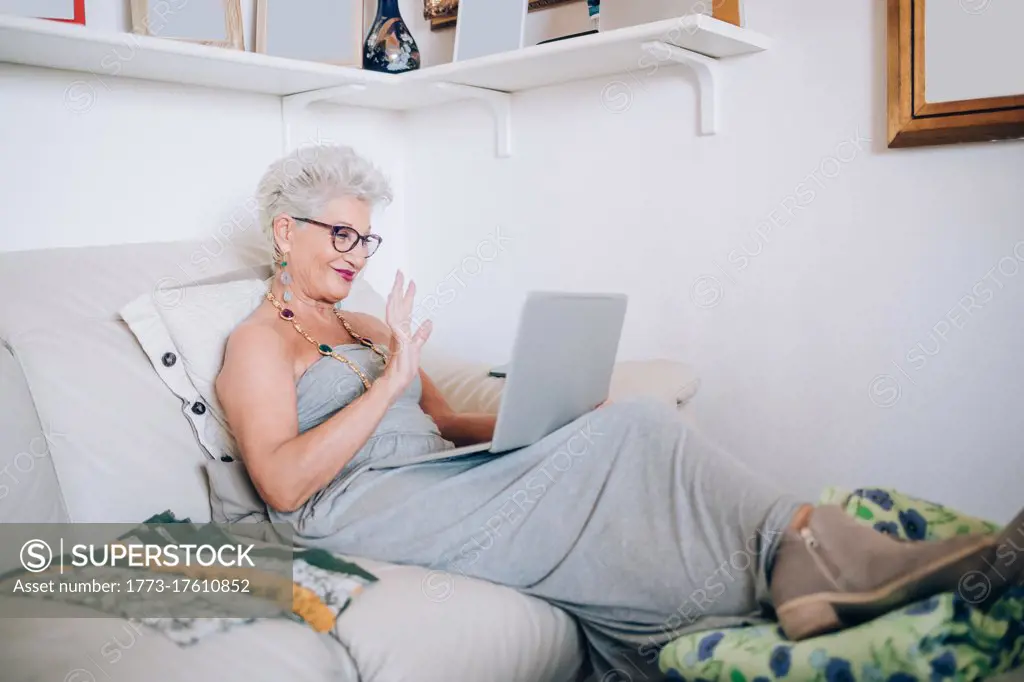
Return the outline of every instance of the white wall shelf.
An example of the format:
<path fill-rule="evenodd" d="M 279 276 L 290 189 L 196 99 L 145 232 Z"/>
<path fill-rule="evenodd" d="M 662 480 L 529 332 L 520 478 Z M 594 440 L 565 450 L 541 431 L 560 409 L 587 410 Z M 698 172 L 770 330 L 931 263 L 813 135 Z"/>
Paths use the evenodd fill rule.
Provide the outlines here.
<path fill-rule="evenodd" d="M 508 92 L 514 92 L 590 78 L 633 71 L 641 73 L 649 69 L 652 61 L 643 59 L 642 44 L 651 41 L 659 41 L 712 58 L 726 58 L 759 52 L 770 47 L 770 40 L 765 36 L 704 15 L 688 15 L 683 17 L 527 47 L 517 51 L 440 65 L 409 74 L 407 78 L 440 80 Z"/>
<path fill-rule="evenodd" d="M 697 77 L 701 110 L 700 117 L 701 133 L 707 135 L 716 133 L 718 129 L 718 114 L 716 81 L 717 69 L 717 61 L 704 55 L 660 41 L 650 41 L 643 44 L 642 49 L 658 63 L 672 62 L 689 67 Z"/>
<path fill-rule="evenodd" d="M 101 31 L 82 26 L 42 20 L 0 15 L 0 61 L 85 73 L 82 80 L 127 77 L 281 96 L 348 83 L 384 80 L 389 76 L 358 69 L 273 57 L 265 55 L 127 33 Z"/>
<path fill-rule="evenodd" d="M 701 133 L 711 134 L 717 131 L 715 85 L 717 60 L 767 50 L 771 41 L 763 35 L 702 15 L 689 16 L 528 47 L 516 51 L 431 67 L 400 75 L 382 74 L 361 69 L 300 61 L 125 33 L 102 32 L 80 26 L 0 15 L 0 61 L 81 72 L 84 79 L 127 77 L 281 96 L 284 100 L 285 142 L 290 144 L 288 128 L 310 103 L 319 102 L 402 111 L 407 111 L 455 101 L 478 100 L 489 106 L 496 119 L 496 154 L 507 157 L 511 152 L 511 93 L 611 74 L 645 73 L 656 63 L 684 64 L 697 74 L 701 106 Z"/>

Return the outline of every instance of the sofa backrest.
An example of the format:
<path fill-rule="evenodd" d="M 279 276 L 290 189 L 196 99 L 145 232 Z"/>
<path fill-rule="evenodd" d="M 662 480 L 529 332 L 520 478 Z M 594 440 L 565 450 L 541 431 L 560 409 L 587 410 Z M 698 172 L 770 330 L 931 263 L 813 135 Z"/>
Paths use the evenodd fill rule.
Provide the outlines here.
<path fill-rule="evenodd" d="M 256 246 L 210 242 L 146 244 L 0 253 L 0 290 L 6 292 L 0 312 L 0 485 L 0 521 L 137 522 L 166 509 L 201 522 L 210 518 L 206 481 L 201 466 L 205 456 L 182 413 L 183 405 L 163 384 L 135 339 L 116 311 L 139 295 L 196 282 L 269 274 L 264 252 Z"/>
<path fill-rule="evenodd" d="M 195 437 L 181 401 L 167 388 L 118 312 L 131 300 L 149 293 L 173 306 L 177 286 L 270 275 L 262 247 L 212 241 L 145 244 L 0 253 L 0 291 L 6 292 L 0 304 L 0 522 L 138 522 L 167 509 L 200 523 L 210 520 L 208 487 L 203 467 L 207 456 Z M 503 381 L 487 378 L 487 365 L 466 365 L 433 344 L 426 344 L 421 363 L 455 410 L 496 411 Z M 612 379 L 611 399 L 657 394 L 671 404 L 682 404 L 692 396 L 699 382 L 687 366 L 676 363 L 619 363 Z M 359 279 L 355 308 L 380 316 L 384 300 Z"/>

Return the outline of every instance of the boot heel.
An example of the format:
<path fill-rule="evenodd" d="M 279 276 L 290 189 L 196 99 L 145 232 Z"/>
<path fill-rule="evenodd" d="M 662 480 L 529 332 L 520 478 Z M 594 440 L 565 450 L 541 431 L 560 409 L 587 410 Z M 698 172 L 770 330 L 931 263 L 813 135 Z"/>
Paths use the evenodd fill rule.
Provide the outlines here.
<path fill-rule="evenodd" d="M 825 600 L 817 600 L 786 609 L 777 614 L 780 625 L 789 639 L 794 641 L 798 641 L 837 630 L 842 627 L 842 623 L 834 607 Z"/>

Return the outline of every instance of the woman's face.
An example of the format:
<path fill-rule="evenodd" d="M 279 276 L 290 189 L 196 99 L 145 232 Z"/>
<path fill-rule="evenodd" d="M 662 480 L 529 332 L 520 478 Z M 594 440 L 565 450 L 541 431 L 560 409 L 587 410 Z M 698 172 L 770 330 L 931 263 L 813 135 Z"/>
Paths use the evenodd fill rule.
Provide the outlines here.
<path fill-rule="evenodd" d="M 335 248 L 333 230 L 301 221 L 278 218 L 286 227 L 285 232 L 287 236 L 282 247 L 288 249 L 285 254 L 286 268 L 294 280 L 292 287 L 297 294 L 313 300 L 335 302 L 348 296 L 353 280 L 366 265 L 366 249 L 363 243 L 358 243 L 352 250 L 342 253 Z M 342 197 L 330 201 L 319 215 L 299 216 L 335 226 L 347 226 L 353 228 L 361 235 L 369 234 L 372 209 L 367 202 L 353 197 Z"/>

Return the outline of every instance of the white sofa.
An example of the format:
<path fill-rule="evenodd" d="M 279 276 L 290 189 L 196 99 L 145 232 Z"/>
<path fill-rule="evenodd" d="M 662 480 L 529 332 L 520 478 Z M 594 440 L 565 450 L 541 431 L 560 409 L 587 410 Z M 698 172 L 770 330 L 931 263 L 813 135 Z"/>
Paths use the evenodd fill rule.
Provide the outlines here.
<path fill-rule="evenodd" d="M 198 522 L 210 521 L 208 489 L 202 466 L 205 456 L 192 431 L 195 419 L 183 416 L 187 407 L 169 391 L 116 311 L 141 293 L 248 270 L 264 275 L 258 252 L 213 241 L 201 243 L 147 244 L 0 254 L 0 421 L 0 522 L 138 522 L 167 509 Z M 0 619 L 0 677 L 5 682 L 55 681 L 84 682 L 228 680 L 309 682 L 474 681 L 570 682 L 586 675 L 585 655 L 575 623 L 566 613 L 507 588 L 456 575 L 443 600 L 430 596 L 426 570 L 412 566 L 387 565 L 355 557 L 356 561 L 381 579 L 367 588 L 340 617 L 333 637 L 289 621 L 267 620 L 213 636 L 192 647 L 181 648 L 157 632 L 119 619 L 71 618 Z M 611 399 L 640 394 L 655 395 L 684 409 L 699 381 L 685 365 L 664 361 L 624 363 L 616 367 Z M 486 368 L 453 362 L 435 354 L 424 358 L 424 365 L 457 409 L 495 409 L 502 381 L 486 378 Z"/>

